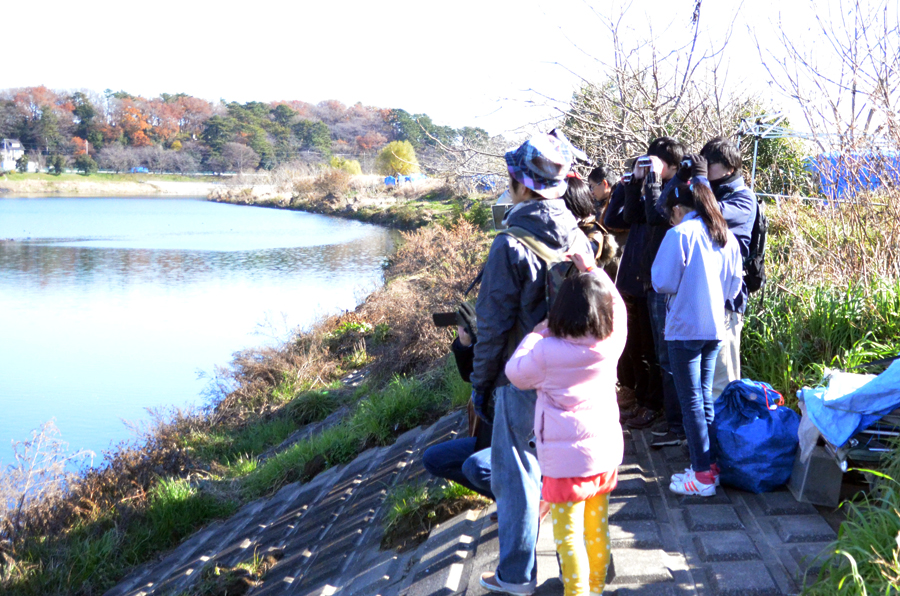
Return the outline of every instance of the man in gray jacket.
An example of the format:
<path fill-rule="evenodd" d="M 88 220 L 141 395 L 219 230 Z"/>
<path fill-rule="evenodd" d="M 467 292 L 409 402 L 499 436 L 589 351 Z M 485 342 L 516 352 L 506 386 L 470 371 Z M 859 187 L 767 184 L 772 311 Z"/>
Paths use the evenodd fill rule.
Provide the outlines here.
<path fill-rule="evenodd" d="M 536 588 L 536 566 L 535 547 L 538 533 L 541 474 L 534 448 L 529 445 L 533 433 L 536 392 L 520 390 L 510 384 L 504 373 L 505 364 L 524 335 L 547 317 L 549 308 L 546 290 L 547 265 L 514 236 L 499 234 L 490 249 L 476 305 L 479 339 L 475 346 L 474 370 L 471 376 L 474 403 L 478 412 L 488 418 L 493 409 L 492 466 L 491 488 L 497 500 L 500 552 L 497 570 L 482 575 L 481 584 L 490 591 L 530 595 Z M 507 226 L 520 228 L 550 249 L 583 254 L 589 263 L 593 257 L 592 248 L 561 198 L 567 187 L 566 178 L 579 151 L 558 131 L 537 135 L 506 155 L 514 206 L 505 219 Z"/>

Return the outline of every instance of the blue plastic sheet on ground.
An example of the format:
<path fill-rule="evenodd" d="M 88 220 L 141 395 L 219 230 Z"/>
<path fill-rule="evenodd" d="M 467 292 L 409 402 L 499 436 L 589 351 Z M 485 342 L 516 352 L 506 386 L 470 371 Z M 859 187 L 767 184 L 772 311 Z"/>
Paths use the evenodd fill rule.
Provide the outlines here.
<path fill-rule="evenodd" d="M 841 447 L 855 434 L 867 428 L 884 416 L 900 406 L 900 360 L 896 360 L 885 371 L 855 391 L 839 397 L 829 399 L 827 390 L 807 390 L 803 392 L 807 414 L 826 440 L 836 447 Z"/>
<path fill-rule="evenodd" d="M 787 482 L 791 475 L 798 444 L 799 415 L 788 407 L 774 405 L 782 397 L 768 384 L 746 379 L 731 382 L 715 402 L 715 417 L 710 434 L 714 444 L 714 453 L 721 471 L 720 480 L 724 484 L 755 493 L 771 491 Z"/>

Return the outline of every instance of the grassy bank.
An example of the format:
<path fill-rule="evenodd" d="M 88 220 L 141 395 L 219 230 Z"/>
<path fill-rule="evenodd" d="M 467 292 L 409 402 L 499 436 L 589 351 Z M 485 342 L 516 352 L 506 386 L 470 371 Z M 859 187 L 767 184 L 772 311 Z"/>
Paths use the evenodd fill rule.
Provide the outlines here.
<path fill-rule="evenodd" d="M 0 176 L 0 199 L 5 195 L 51 195 L 102 196 L 175 194 L 207 194 L 211 185 L 219 183 L 219 179 L 207 176 L 198 176 L 194 177 L 170 174 L 95 173 L 87 176 L 76 173 L 65 173 L 58 175 L 39 173 L 28 173 L 8 172 Z"/>
<path fill-rule="evenodd" d="M 847 510 L 847 520 L 842 524 L 837 539 L 827 550 L 823 557 L 821 570 L 803 593 L 809 596 L 818 596 L 882 594 L 888 596 L 900 595 L 900 456 L 895 455 L 887 464 L 878 487 L 873 493 L 843 505 Z M 895 442 L 895 448 L 900 449 L 900 442 Z"/>
<path fill-rule="evenodd" d="M 481 198 L 461 194 L 441 179 L 430 179 L 398 186 L 385 186 L 383 177 L 368 175 L 351 175 L 336 169 L 329 169 L 312 176 L 299 175 L 268 181 L 273 184 L 245 185 L 229 184 L 210 194 L 210 200 L 235 204 L 299 210 L 391 226 L 398 229 L 411 230 L 436 222 L 465 218 L 479 227 L 487 228 L 491 212 Z"/>

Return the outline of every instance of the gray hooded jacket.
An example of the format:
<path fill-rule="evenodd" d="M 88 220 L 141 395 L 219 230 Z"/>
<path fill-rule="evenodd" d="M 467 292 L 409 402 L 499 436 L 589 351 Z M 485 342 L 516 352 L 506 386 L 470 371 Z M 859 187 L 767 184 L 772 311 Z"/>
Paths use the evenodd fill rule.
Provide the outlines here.
<path fill-rule="evenodd" d="M 478 340 L 475 345 L 474 368 L 471 379 L 474 390 L 485 394 L 493 388 L 509 384 L 504 372 L 505 364 L 522 338 L 548 315 L 545 290 L 546 268 L 544 263 L 514 238 L 504 234 L 495 238 L 490 250 L 476 304 Z M 563 249 L 582 253 L 589 263 L 593 257 L 593 250 L 588 240 L 578 228 L 575 218 L 566 208 L 563 199 L 527 201 L 508 215 L 507 225 L 525 229 L 553 249 Z"/>

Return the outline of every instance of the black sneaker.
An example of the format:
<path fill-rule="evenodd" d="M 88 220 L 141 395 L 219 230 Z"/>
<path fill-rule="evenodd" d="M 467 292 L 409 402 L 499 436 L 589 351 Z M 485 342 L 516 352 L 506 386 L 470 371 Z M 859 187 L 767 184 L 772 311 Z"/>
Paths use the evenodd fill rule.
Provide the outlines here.
<path fill-rule="evenodd" d="M 644 407 L 640 411 L 637 415 L 625 421 L 626 426 L 632 429 L 642 429 L 650 427 L 652 425 L 662 416 L 661 412 L 654 411 Z"/>
<path fill-rule="evenodd" d="M 624 423 L 631 418 L 638 414 L 640 409 L 639 407 L 635 406 L 634 408 L 624 409 L 620 409 L 620 423 Z"/>
<path fill-rule="evenodd" d="M 662 420 L 652 426 L 650 431 L 653 436 L 660 437 L 666 436 L 669 432 L 669 426 L 667 420 Z"/>
<path fill-rule="evenodd" d="M 650 444 L 651 447 L 657 449 L 668 446 L 678 446 L 683 439 L 671 432 L 668 432 L 663 435 L 657 436 Z"/>

